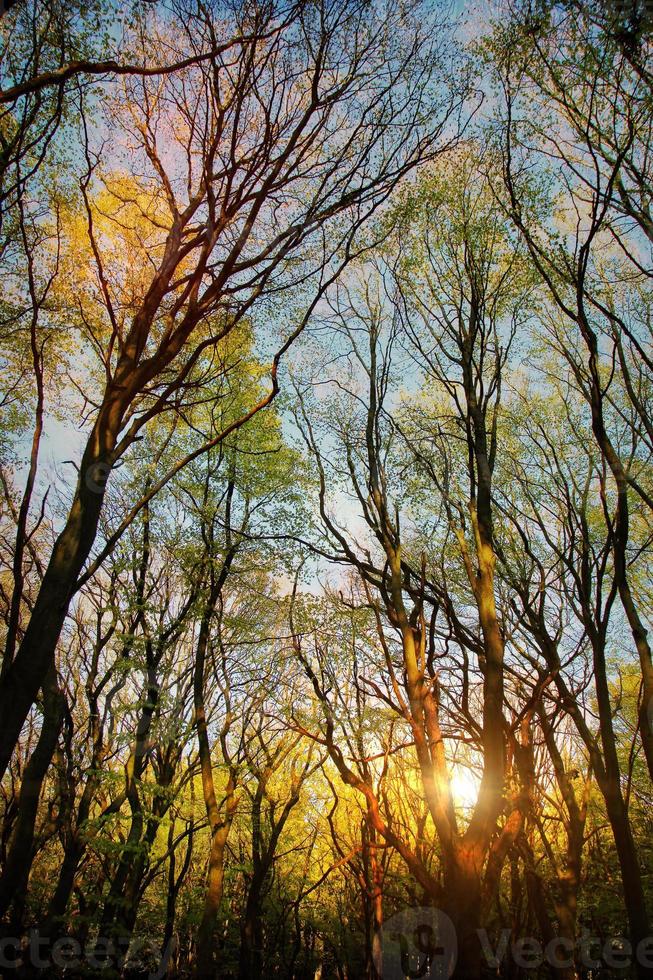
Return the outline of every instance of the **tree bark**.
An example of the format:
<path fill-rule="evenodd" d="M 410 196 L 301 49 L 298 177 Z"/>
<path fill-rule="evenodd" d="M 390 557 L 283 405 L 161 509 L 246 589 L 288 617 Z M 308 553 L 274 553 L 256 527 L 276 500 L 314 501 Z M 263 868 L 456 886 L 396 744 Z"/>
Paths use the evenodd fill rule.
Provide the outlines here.
<path fill-rule="evenodd" d="M 58 685 L 55 671 L 53 667 L 48 674 L 43 692 L 43 714 L 41 731 L 35 748 L 25 768 L 19 796 L 18 814 L 5 868 L 0 881 L 0 916 L 4 915 L 12 902 L 20 902 L 24 896 L 34 855 L 35 828 L 40 797 L 44 781 L 56 747 L 64 715 L 65 697 Z"/>
<path fill-rule="evenodd" d="M 111 398 L 107 398 L 99 414 L 84 451 L 76 490 L 66 523 L 56 542 L 21 643 L 12 662 L 8 665 L 0 683 L 0 779 L 5 772 L 27 716 L 45 676 L 54 664 L 55 652 L 77 579 L 89 555 L 96 536 L 110 465 L 111 452 L 114 446 L 121 413 Z"/>

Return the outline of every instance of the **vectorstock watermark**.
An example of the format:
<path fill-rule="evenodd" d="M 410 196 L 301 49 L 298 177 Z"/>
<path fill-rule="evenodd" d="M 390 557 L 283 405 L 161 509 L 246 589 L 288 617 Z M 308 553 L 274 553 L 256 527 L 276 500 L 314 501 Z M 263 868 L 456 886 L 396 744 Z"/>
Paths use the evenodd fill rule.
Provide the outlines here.
<path fill-rule="evenodd" d="M 147 971 L 148 980 L 161 980 L 166 975 L 176 947 L 175 939 L 169 941 L 163 953 L 150 937 L 112 938 L 96 937 L 83 943 L 71 936 L 63 936 L 53 939 L 41 935 L 34 928 L 23 938 L 5 936 L 0 938 L 0 972 L 6 977 L 9 971 L 22 969 L 26 967 L 52 973 L 55 969 L 68 972 L 89 966 L 92 970 L 119 969 Z"/>
<path fill-rule="evenodd" d="M 612 970 L 624 970 L 635 963 L 648 968 L 653 967 L 653 936 L 643 939 L 634 951 L 631 943 L 624 937 L 599 938 L 584 931 L 574 941 L 558 935 L 544 945 L 535 937 L 514 937 L 510 929 L 505 929 L 493 940 L 486 929 L 477 929 L 481 960 L 489 969 L 498 970 L 503 964 L 510 963 L 523 970 L 535 970 L 546 964 L 556 970 L 568 969 L 576 965 L 592 971 L 605 967 Z M 424 978 L 428 980 L 448 980 L 453 974 L 458 956 L 458 943 L 455 927 L 450 917 L 440 910 L 427 907 L 418 907 L 401 911 L 387 920 L 376 936 L 374 946 L 374 961 L 377 972 L 385 980 L 404 980 L 408 978 Z"/>
<path fill-rule="evenodd" d="M 385 922 L 374 945 L 374 960 L 376 971 L 385 980 L 403 980 L 407 977 L 416 978 L 423 977 L 435 980 L 448 980 L 456 964 L 458 947 L 456 933 L 452 920 L 443 911 L 433 908 L 419 907 L 404 910 L 394 915 Z"/>
<path fill-rule="evenodd" d="M 600 938 L 584 932 L 574 940 L 557 935 L 545 945 L 533 937 L 512 938 L 511 930 L 503 929 L 495 946 L 491 943 L 486 929 L 477 930 L 483 958 L 489 967 L 498 969 L 504 962 L 511 961 L 519 968 L 533 970 L 547 964 L 555 970 L 567 969 L 577 965 L 593 971 L 603 967 L 618 970 L 626 969 L 636 962 L 643 967 L 653 967 L 653 936 L 643 939 L 634 951 L 631 943 L 625 937 Z"/>
<path fill-rule="evenodd" d="M 105 491 L 107 482 L 112 469 L 111 465 L 105 462 L 97 462 L 90 465 L 85 472 L 84 477 L 84 482 L 87 489 L 94 493 L 100 494 Z"/>

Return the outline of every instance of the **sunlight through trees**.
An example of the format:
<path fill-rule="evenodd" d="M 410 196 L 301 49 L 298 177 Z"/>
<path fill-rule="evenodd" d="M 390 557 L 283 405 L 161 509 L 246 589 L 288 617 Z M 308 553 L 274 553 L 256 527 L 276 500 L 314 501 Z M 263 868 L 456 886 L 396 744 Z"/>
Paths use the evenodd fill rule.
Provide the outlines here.
<path fill-rule="evenodd" d="M 502 0 L 489 9 L 437 0 L 127 0 L 21 0 L 0 11 L 0 624 L 0 972 L 3 976 L 322 980 L 653 977 L 653 581 L 653 258 L 653 15 L 644 1 Z"/>

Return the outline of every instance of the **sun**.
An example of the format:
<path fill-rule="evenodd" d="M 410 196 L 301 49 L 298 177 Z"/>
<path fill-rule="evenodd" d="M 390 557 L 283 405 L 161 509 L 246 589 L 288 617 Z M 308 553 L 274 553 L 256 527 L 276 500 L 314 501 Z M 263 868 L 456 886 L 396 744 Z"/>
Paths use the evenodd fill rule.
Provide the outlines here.
<path fill-rule="evenodd" d="M 472 809 L 475 805 L 477 801 L 479 788 L 479 779 L 470 769 L 455 764 L 451 772 L 450 783 L 451 792 L 455 806 L 464 809 Z"/>

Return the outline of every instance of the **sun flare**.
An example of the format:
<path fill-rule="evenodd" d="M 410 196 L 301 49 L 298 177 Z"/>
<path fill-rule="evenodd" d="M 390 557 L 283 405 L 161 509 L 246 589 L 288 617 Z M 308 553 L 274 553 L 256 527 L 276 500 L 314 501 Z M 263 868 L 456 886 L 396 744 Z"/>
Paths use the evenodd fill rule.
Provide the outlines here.
<path fill-rule="evenodd" d="M 450 782 L 450 786 L 455 806 L 465 809 L 471 809 L 476 803 L 478 797 L 479 783 L 479 779 L 470 769 L 460 766 L 454 766 L 451 775 Z"/>

